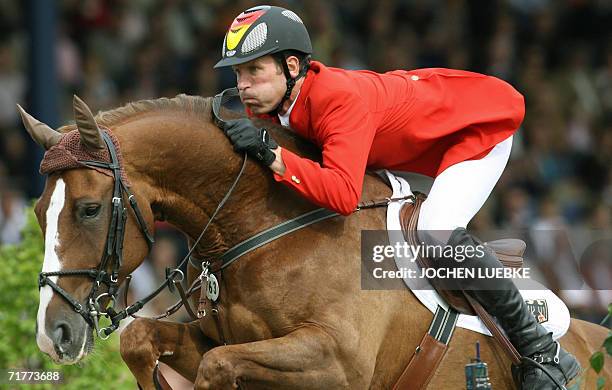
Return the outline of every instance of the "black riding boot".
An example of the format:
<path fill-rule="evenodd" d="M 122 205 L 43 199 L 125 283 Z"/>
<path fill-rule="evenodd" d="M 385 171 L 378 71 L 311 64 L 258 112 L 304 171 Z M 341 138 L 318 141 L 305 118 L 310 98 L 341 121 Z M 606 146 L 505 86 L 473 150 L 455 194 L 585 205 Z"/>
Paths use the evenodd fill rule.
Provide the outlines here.
<path fill-rule="evenodd" d="M 488 281 L 480 279 L 456 279 L 459 286 L 470 293 L 490 314 L 496 317 L 511 342 L 522 356 L 530 358 L 543 365 L 547 370 L 559 383 L 564 385 L 580 372 L 580 366 L 575 357 L 562 349 L 558 343 L 553 341 L 552 334 L 539 324 L 529 310 L 516 286 L 511 279 L 498 278 L 493 281 Z M 539 368 L 532 364 L 524 364 L 519 367 L 513 365 L 513 374 L 523 390 L 553 390 L 558 388 L 550 378 Z M 499 268 L 503 266 L 495 255 L 487 248 L 482 257 L 477 257 L 481 252 L 461 263 L 454 262 L 460 266 L 483 268 Z M 480 245 L 464 228 L 454 230 L 447 243 L 456 249 L 458 246 L 473 247 Z M 486 282 L 495 283 L 486 287 Z M 496 288 L 482 290 L 482 288 L 492 288 Z"/>

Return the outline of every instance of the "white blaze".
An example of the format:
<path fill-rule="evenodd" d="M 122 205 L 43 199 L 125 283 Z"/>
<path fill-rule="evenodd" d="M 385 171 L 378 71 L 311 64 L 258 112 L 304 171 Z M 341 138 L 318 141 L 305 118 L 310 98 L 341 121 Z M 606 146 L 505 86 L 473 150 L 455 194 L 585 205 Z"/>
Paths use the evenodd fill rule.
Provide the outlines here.
<path fill-rule="evenodd" d="M 65 183 L 61 177 L 56 182 L 46 214 L 46 224 L 45 247 L 43 267 L 41 272 L 49 272 L 62 270 L 58 255 L 56 251 L 59 245 L 59 216 L 65 204 Z M 37 336 L 37 343 L 40 350 L 50 355 L 55 359 L 57 356 L 53 346 L 53 342 L 45 332 L 45 320 L 47 308 L 53 294 L 53 290 L 47 284 L 40 289 L 40 297 L 37 318 L 37 325 L 38 329 Z M 48 278 L 55 283 L 57 283 L 58 276 L 52 276 Z"/>

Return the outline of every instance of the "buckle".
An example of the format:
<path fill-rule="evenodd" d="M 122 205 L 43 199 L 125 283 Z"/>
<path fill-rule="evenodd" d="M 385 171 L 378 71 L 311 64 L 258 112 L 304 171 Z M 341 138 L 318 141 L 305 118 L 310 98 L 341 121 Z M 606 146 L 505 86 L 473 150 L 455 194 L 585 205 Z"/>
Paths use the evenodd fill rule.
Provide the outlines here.
<path fill-rule="evenodd" d="M 530 358 L 537 363 L 541 364 L 545 363 L 546 359 L 545 359 L 544 355 L 538 354 L 539 355 L 534 355 Z"/>
<path fill-rule="evenodd" d="M 210 263 L 209 261 L 205 261 L 201 263 L 202 271 L 199 277 L 199 279 L 203 281 L 205 280 L 207 281 L 209 277 L 209 269 Z"/>
<path fill-rule="evenodd" d="M 112 199 L 112 203 L 115 205 L 120 205 L 122 200 L 121 199 L 120 197 L 113 197 Z"/>

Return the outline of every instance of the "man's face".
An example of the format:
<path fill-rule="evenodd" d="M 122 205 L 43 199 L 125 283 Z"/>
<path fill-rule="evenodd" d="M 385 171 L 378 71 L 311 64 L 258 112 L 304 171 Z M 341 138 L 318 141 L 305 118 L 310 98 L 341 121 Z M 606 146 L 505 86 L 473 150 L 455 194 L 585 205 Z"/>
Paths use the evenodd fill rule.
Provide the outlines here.
<path fill-rule="evenodd" d="M 254 114 L 262 114 L 271 112 L 277 106 L 285 92 L 286 88 L 286 80 L 283 72 L 281 68 L 271 55 L 267 55 L 245 63 L 232 66 L 237 78 L 237 84 L 243 104 Z"/>

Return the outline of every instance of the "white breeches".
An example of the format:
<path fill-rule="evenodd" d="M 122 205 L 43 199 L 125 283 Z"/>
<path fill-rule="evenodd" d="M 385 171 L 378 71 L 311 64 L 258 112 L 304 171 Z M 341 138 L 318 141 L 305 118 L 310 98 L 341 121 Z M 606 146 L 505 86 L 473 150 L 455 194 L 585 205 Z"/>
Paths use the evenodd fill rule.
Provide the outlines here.
<path fill-rule="evenodd" d="M 417 230 L 428 230 L 445 231 L 445 243 L 453 230 L 461 227 L 465 228 L 469 222 L 484 204 L 505 168 L 510 155 L 513 136 L 497 144 L 484 158 L 477 160 L 470 160 L 458 163 L 449 167 L 436 177 L 433 183 L 427 199 L 421 206 Z"/>

